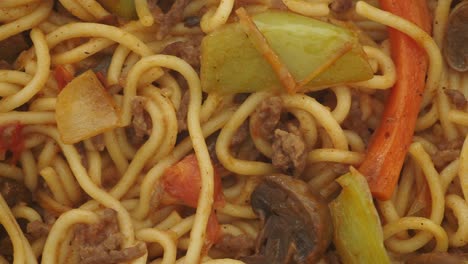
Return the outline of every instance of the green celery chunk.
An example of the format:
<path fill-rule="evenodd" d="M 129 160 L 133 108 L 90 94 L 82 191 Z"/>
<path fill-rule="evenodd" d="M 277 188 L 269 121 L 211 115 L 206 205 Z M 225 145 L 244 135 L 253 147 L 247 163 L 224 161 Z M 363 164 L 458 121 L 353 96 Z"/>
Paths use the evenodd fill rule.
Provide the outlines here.
<path fill-rule="evenodd" d="M 319 87 L 366 80 L 372 78 L 373 72 L 355 34 L 347 29 L 296 14 L 278 11 L 268 11 L 251 17 L 254 22 L 282 63 L 284 63 L 293 76 L 296 82 L 300 82 L 328 61 L 341 49 L 347 44 L 351 45 L 351 49 L 328 68 L 305 85 L 301 90 L 309 90 Z M 202 87 L 206 92 L 215 91 L 226 93 L 252 92 L 264 90 L 284 90 L 270 65 L 257 50 L 242 29 L 239 23 L 231 23 L 207 35 L 203 40 L 201 53 L 201 75 Z"/>
<path fill-rule="evenodd" d="M 99 0 L 99 1 L 107 10 L 116 15 L 127 19 L 132 19 L 136 18 L 136 12 L 134 0 Z"/>
<path fill-rule="evenodd" d="M 373 203 L 371 194 L 366 179 L 357 171 L 354 168 L 351 172 L 344 175 L 336 180 L 342 187 L 341 194 L 333 201 L 329 205 L 331 212 L 334 228 L 334 244 L 344 264 L 372 264 L 377 263 L 381 264 L 390 263 L 390 261 L 383 244 L 383 234 L 379 218 L 377 212 Z"/>

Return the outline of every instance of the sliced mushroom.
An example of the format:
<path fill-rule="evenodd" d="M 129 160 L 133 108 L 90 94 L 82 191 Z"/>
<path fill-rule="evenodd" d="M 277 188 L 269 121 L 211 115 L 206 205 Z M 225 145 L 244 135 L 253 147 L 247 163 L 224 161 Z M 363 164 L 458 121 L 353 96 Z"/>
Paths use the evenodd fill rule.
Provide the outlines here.
<path fill-rule="evenodd" d="M 448 20 L 447 32 L 445 38 L 445 42 L 444 55 L 449 66 L 453 69 L 460 72 L 464 72 L 468 71 L 468 1 L 462 1 L 452 10 Z"/>
<path fill-rule="evenodd" d="M 263 227 L 257 238 L 256 249 L 256 254 L 242 259 L 246 263 L 250 264 L 265 263 L 272 264 L 295 263 L 314 263 L 322 258 L 331 241 L 332 235 L 332 229 L 330 213 L 327 204 L 320 195 L 313 192 L 305 182 L 285 175 L 273 175 L 265 177 L 264 181 L 257 186 L 251 197 L 251 204 L 255 213 L 259 215 L 263 223 Z"/>
<path fill-rule="evenodd" d="M 468 259 L 468 254 L 451 254 L 443 252 L 436 252 L 432 253 L 427 253 L 413 256 L 409 258 L 406 262 L 406 264 L 454 264 L 465 263 Z"/>

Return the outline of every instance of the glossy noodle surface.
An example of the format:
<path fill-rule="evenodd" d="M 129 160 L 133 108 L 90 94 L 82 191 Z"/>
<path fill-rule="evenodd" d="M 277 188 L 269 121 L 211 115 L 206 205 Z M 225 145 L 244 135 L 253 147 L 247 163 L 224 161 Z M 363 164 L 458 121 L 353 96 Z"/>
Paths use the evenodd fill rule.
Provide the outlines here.
<path fill-rule="evenodd" d="M 125 263 L 213 263 L 281 264 L 292 263 L 465 263 L 468 259 L 468 1 L 399 0 L 0 0 L 0 263 L 75 263 L 98 264 Z"/>

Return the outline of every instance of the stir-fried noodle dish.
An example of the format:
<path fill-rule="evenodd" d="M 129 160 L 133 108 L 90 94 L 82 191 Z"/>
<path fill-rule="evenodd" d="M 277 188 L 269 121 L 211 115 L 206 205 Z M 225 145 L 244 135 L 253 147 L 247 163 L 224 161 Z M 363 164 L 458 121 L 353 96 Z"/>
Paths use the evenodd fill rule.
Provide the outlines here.
<path fill-rule="evenodd" d="M 0 263 L 81 263 L 90 264 L 125 263 L 223 263 L 272 264 L 305 263 L 468 263 L 468 1 L 434 0 L 11 0 L 0 0 Z"/>

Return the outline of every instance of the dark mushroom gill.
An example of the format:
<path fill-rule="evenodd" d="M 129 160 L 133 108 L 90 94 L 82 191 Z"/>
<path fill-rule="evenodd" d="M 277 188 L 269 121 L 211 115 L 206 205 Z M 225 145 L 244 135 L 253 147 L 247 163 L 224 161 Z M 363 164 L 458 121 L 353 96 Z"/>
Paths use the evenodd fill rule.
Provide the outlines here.
<path fill-rule="evenodd" d="M 251 203 L 254 210 L 261 218 L 263 227 L 257 238 L 256 251 L 255 255 L 241 259 L 249 264 L 264 263 L 313 263 L 322 258 L 331 241 L 332 235 L 332 228 L 328 206 L 319 194 L 315 194 L 305 182 L 285 175 L 273 175 L 265 177 L 264 181 L 257 186 L 251 197 Z"/>

